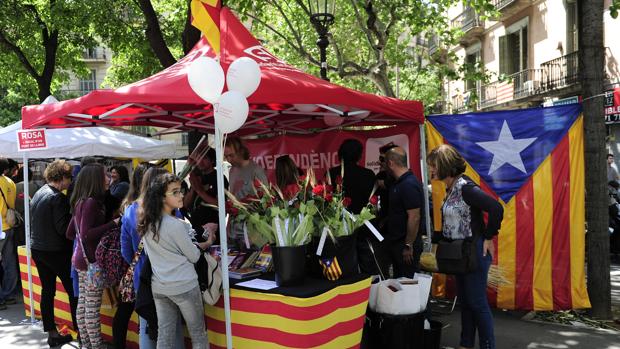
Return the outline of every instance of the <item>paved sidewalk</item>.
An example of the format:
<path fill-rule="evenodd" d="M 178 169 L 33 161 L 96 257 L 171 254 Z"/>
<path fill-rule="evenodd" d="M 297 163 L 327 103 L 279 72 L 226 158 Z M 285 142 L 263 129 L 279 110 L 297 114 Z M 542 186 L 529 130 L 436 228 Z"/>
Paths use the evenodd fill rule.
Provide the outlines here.
<path fill-rule="evenodd" d="M 620 331 L 598 330 L 574 326 L 568 326 L 521 320 L 524 312 L 513 312 L 497 310 L 494 312 L 496 343 L 497 349 L 565 349 L 620 349 Z M 460 314 L 458 306 L 452 314 L 433 317 L 449 326 L 442 331 L 442 345 L 451 348 L 458 348 L 460 333 Z"/>
<path fill-rule="evenodd" d="M 21 302 L 14 305 L 9 305 L 7 310 L 0 310 L 0 348 L 5 349 L 33 349 L 50 348 L 47 344 L 47 334 L 42 329 L 42 324 L 33 326 L 30 323 L 30 319 L 25 316 L 24 306 Z M 79 348 L 77 342 L 73 342 L 56 348 L 68 349 L 73 348 Z"/>

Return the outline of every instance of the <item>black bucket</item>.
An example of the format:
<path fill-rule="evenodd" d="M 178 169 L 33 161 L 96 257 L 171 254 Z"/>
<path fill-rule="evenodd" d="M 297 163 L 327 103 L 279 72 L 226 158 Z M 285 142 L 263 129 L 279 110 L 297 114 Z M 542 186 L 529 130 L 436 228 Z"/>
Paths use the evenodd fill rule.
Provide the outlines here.
<path fill-rule="evenodd" d="M 306 256 L 306 245 L 278 247 L 273 245 L 271 247 L 273 257 L 275 273 L 275 281 L 278 286 L 293 286 L 302 285 L 304 281 Z"/>
<path fill-rule="evenodd" d="M 441 349 L 441 334 L 443 326 L 443 323 L 435 320 L 428 320 L 430 324 L 430 329 L 424 329 L 424 349 Z"/>
<path fill-rule="evenodd" d="M 355 233 L 348 236 L 340 237 L 336 238 L 336 244 L 328 237 L 325 242 L 321 256 L 316 256 L 316 251 L 318 244 L 318 238 L 313 240 L 308 251 L 308 274 L 313 277 L 327 279 L 320 261 L 323 259 L 330 260 L 337 259 L 338 264 L 340 271 L 340 276 L 335 279 L 345 278 L 359 274 L 356 242 L 357 238 Z"/>

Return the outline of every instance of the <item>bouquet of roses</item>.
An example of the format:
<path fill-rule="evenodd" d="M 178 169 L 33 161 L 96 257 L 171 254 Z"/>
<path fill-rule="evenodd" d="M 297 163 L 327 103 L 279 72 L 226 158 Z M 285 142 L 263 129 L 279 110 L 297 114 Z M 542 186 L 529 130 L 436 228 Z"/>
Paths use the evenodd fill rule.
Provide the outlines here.
<path fill-rule="evenodd" d="M 328 171 L 327 178 L 327 183 L 317 184 L 312 187 L 312 192 L 313 200 L 318 208 L 317 221 L 317 234 L 323 234 L 324 231 L 334 242 L 336 238 L 350 235 L 357 229 L 375 217 L 378 200 L 374 194 L 376 187 L 373 190 L 369 199 L 369 203 L 363 208 L 359 214 L 353 214 L 346 209 L 351 203 L 351 198 L 344 196 L 342 185 L 344 174 L 344 167 L 341 165 L 341 174 L 333 182 L 334 186 L 330 183 L 332 182 Z"/>
<path fill-rule="evenodd" d="M 248 236 L 257 246 L 266 243 L 274 243 L 278 246 L 299 246 L 307 243 L 311 238 L 314 228 L 314 217 L 318 211 L 313 201 L 306 201 L 310 197 L 305 190 L 308 186 L 308 179 L 302 178 L 299 183 L 291 184 L 282 190 L 270 184 L 265 184 L 258 180 L 254 181 L 255 195 L 239 200 L 227 191 L 227 195 L 229 199 L 227 210 L 232 215 L 234 220 L 245 224 Z"/>

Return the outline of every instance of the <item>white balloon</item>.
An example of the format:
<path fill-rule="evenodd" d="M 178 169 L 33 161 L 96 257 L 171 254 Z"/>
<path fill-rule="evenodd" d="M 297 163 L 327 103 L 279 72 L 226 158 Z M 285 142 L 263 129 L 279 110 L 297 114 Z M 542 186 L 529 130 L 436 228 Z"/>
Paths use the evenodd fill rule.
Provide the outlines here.
<path fill-rule="evenodd" d="M 235 91 L 228 91 L 222 94 L 215 105 L 215 111 L 214 115 L 216 128 L 225 133 L 230 133 L 235 131 L 241 127 L 245 122 L 247 118 L 249 110 L 249 106 L 246 98 L 241 92 Z"/>
<path fill-rule="evenodd" d="M 231 63 L 226 74 L 226 79 L 228 90 L 241 92 L 246 97 L 248 97 L 257 90 L 261 80 L 261 74 L 260 67 L 256 61 L 248 57 L 241 57 Z"/>
<path fill-rule="evenodd" d="M 189 84 L 193 91 L 200 97 L 207 102 L 212 104 L 216 102 L 221 95 L 224 87 L 225 78 L 223 70 L 218 62 L 211 58 L 203 56 L 193 61 L 189 66 L 187 74 Z"/>
<path fill-rule="evenodd" d="M 308 113 L 316 111 L 318 108 L 318 106 L 314 104 L 293 104 L 294 108 L 298 111 Z"/>
<path fill-rule="evenodd" d="M 323 116 L 323 120 L 326 125 L 332 127 L 340 125 L 343 123 L 344 119 L 338 115 L 330 113 Z"/>

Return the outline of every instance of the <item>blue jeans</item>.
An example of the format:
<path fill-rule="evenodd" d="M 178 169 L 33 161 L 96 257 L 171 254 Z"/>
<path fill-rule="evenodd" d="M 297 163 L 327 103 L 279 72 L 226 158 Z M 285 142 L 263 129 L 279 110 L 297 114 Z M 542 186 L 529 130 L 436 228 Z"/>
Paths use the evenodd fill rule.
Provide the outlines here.
<path fill-rule="evenodd" d="M 146 332 L 147 325 L 147 321 L 143 318 L 139 316 L 139 349 L 156 349 L 157 344 L 157 340 L 151 340 L 149 336 Z M 180 316 L 177 322 L 175 344 L 174 348 L 185 348 L 184 339 L 183 327 L 182 322 Z"/>
<path fill-rule="evenodd" d="M 17 289 L 18 277 L 18 273 L 17 258 L 15 240 L 15 229 L 9 229 L 6 233 L 6 239 L 1 252 L 3 273 L 0 291 L 0 302 L 6 301 L 6 299 L 14 297 Z"/>
<path fill-rule="evenodd" d="M 489 254 L 483 258 L 482 253 L 483 238 L 479 238 L 477 242 L 478 261 L 479 267 L 477 271 L 470 273 L 456 276 L 458 295 L 461 306 L 461 323 L 462 327 L 461 334 L 460 346 L 472 349 L 475 345 L 475 340 L 476 330 L 478 331 L 480 346 L 481 349 L 495 349 L 495 344 L 493 318 L 486 294 L 488 273 L 493 257 Z"/>
<path fill-rule="evenodd" d="M 158 319 L 158 330 L 157 349 L 173 349 L 174 340 L 176 331 L 175 327 L 179 317 L 179 312 L 183 317 L 187 325 L 188 331 L 190 335 L 193 349 L 205 349 L 207 346 L 207 338 L 204 320 L 204 306 L 202 302 L 202 297 L 199 286 L 197 284 L 194 289 L 178 295 L 170 296 L 159 294 L 153 291 L 153 295 Z"/>

